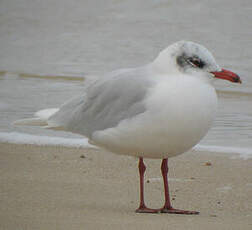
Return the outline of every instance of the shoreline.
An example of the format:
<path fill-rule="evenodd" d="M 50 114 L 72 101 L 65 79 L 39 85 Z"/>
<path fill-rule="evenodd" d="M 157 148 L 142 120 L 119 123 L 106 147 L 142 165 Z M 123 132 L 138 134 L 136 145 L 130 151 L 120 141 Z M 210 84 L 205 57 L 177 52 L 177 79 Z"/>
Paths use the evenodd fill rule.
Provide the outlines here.
<path fill-rule="evenodd" d="M 56 136 L 34 135 L 26 133 L 18 132 L 0 132 L 0 144 L 12 144 L 20 146 L 24 146 L 28 147 L 31 146 L 46 147 L 55 147 L 59 149 L 64 147 L 68 148 L 93 149 L 98 149 L 100 148 L 89 143 L 88 139 L 84 137 L 80 138 L 64 137 Z M 200 144 L 196 144 L 189 152 L 200 152 L 198 153 L 210 152 L 216 154 L 223 154 L 229 156 L 233 158 L 240 158 L 246 160 L 252 158 L 252 150 L 251 148 L 232 146 L 210 145 Z"/>
<path fill-rule="evenodd" d="M 189 152 L 169 160 L 169 182 L 173 206 L 177 208 L 201 211 L 199 216 L 189 216 L 169 214 L 138 214 L 134 212 L 138 205 L 138 163 L 136 158 L 106 153 L 102 150 L 53 146 L 42 146 L 0 143 L 1 196 L 0 217 L 0 229 L 112 229 L 124 228 L 131 229 L 192 229 L 252 229 L 252 209 L 251 205 L 252 197 L 252 178 L 251 159 L 244 160 L 239 158 L 233 159 L 233 155 L 204 152 Z M 146 199 L 148 206 L 156 208 L 161 207 L 163 203 L 163 187 L 160 169 L 160 160 L 151 160 L 145 159 L 146 167 L 147 165 L 145 184 Z"/>

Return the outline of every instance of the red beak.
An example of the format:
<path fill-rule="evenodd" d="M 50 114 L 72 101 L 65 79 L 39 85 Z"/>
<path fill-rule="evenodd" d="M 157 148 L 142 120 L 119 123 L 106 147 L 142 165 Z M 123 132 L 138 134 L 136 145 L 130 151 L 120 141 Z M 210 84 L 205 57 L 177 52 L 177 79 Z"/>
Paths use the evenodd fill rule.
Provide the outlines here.
<path fill-rule="evenodd" d="M 242 83 L 240 77 L 236 74 L 230 71 L 223 69 L 220 71 L 212 72 L 210 73 L 214 74 L 215 77 L 221 79 L 228 80 L 232 82 L 238 83 Z"/>

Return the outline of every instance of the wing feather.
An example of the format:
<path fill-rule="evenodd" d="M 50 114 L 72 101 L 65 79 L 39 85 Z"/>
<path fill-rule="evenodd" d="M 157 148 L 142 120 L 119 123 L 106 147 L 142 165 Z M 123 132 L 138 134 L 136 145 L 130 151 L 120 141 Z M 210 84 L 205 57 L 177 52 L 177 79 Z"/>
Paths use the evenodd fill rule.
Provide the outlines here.
<path fill-rule="evenodd" d="M 139 68 L 137 69 L 129 69 L 116 71 L 102 77 L 103 78 L 90 85 L 86 90 L 85 95 L 77 97 L 66 103 L 49 119 L 48 124 L 53 127 L 63 127 L 64 130 L 76 133 L 89 137 L 91 137 L 92 133 L 96 131 L 114 127 L 118 125 L 122 120 L 129 119 L 146 111 L 144 100 L 147 92 L 151 85 L 145 68 Z"/>

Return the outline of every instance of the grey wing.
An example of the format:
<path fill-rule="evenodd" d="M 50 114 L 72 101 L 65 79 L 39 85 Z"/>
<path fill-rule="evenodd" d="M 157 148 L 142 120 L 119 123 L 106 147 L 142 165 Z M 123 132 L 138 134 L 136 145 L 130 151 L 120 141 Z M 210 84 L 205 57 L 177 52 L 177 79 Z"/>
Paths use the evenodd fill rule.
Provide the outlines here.
<path fill-rule="evenodd" d="M 92 136 L 92 133 L 98 130 L 104 130 L 108 128 L 114 127 L 121 121 L 135 116 L 145 111 L 144 98 L 151 84 L 147 75 L 143 69 L 140 68 L 131 70 L 117 71 L 103 77 L 103 79 L 98 81 L 87 88 L 84 96 L 77 97 L 63 105 L 57 113 L 50 118 L 49 125 L 54 126 L 60 126 L 64 130 L 90 137 Z"/>

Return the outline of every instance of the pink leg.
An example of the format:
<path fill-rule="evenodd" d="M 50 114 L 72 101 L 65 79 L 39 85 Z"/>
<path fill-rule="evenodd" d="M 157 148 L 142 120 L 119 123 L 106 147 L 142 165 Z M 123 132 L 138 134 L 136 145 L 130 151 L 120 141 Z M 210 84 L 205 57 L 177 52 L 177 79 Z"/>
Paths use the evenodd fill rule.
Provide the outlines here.
<path fill-rule="evenodd" d="M 160 209 L 160 212 L 165 213 L 182 214 L 199 214 L 199 212 L 195 211 L 190 211 L 175 209 L 171 206 L 170 198 L 169 194 L 168 179 L 167 175 L 168 173 L 168 159 L 163 159 L 162 162 L 161 166 L 161 170 L 163 178 L 164 184 L 165 199 L 165 203 L 163 207 L 163 208 Z"/>
<path fill-rule="evenodd" d="M 139 163 L 138 168 L 139 166 L 140 182 L 140 204 L 138 209 L 136 209 L 136 212 L 139 213 L 158 213 L 159 211 L 159 209 L 151 209 L 146 207 L 144 200 L 144 175 L 146 168 L 145 164 L 144 166 L 143 158 L 141 156 L 139 159 Z"/>

